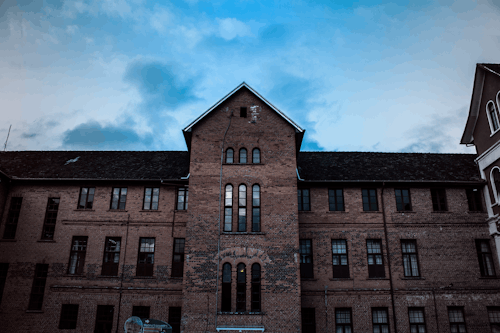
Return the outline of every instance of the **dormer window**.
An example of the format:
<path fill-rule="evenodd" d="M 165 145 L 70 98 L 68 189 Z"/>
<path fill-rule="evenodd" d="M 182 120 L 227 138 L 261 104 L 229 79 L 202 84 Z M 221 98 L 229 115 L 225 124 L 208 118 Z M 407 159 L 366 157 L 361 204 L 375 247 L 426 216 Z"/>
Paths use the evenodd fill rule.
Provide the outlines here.
<path fill-rule="evenodd" d="M 240 117 L 246 118 L 247 116 L 247 107 L 240 107 Z"/>
<path fill-rule="evenodd" d="M 490 127 L 492 133 L 495 133 L 500 127 L 497 110 L 496 110 L 494 102 L 490 100 L 487 104 L 486 108 L 489 121 Z"/>

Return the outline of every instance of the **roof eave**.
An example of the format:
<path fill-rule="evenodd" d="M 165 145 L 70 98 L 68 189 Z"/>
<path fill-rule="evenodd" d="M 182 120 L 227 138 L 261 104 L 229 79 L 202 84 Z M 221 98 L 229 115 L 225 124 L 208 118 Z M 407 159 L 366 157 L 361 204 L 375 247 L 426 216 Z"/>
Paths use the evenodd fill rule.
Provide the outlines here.
<path fill-rule="evenodd" d="M 468 118 L 466 124 L 463 135 L 460 142 L 462 144 L 474 144 L 473 135 L 477 121 L 478 117 L 484 83 L 485 73 L 485 68 L 481 64 L 477 64 L 476 69 L 474 83 L 469 112 Z"/>

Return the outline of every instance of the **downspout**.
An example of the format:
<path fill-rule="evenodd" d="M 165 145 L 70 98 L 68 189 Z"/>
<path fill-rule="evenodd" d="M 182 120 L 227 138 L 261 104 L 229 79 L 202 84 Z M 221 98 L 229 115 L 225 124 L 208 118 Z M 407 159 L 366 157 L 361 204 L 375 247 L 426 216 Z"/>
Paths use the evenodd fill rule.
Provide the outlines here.
<path fill-rule="evenodd" d="M 117 318 L 116 333 L 118 333 L 119 327 L 120 314 L 121 310 L 122 296 L 124 273 L 126 257 L 126 253 L 128 241 L 129 227 L 130 218 L 130 214 L 128 214 L 127 222 L 126 227 L 126 234 L 124 250 L 123 262 L 122 266 L 122 270 L 120 279 L 119 298 L 118 311 Z"/>
<path fill-rule="evenodd" d="M 390 292 L 391 298 L 393 318 L 394 331 L 398 333 L 397 325 L 395 305 L 394 296 L 393 282 L 392 275 L 391 262 L 389 248 L 390 250 L 388 236 L 386 216 L 385 209 L 384 200 L 384 196 L 385 182 L 382 183 L 381 199 L 383 219 L 384 229 L 385 240 L 387 248 L 387 259 L 389 271 Z"/>
<path fill-rule="evenodd" d="M 230 126 L 233 114 L 232 110 L 229 119 L 229 123 L 224 134 L 221 147 L 220 175 L 219 180 L 219 207 L 218 230 L 217 254 L 217 279 L 215 284 L 216 288 L 216 296 L 215 319 L 215 326 L 217 329 L 218 311 L 218 301 L 219 285 L 220 263 L 220 245 L 221 227 L 220 229 L 221 223 L 221 211 L 222 189 L 222 173 L 223 169 L 224 147 L 225 139 Z"/>

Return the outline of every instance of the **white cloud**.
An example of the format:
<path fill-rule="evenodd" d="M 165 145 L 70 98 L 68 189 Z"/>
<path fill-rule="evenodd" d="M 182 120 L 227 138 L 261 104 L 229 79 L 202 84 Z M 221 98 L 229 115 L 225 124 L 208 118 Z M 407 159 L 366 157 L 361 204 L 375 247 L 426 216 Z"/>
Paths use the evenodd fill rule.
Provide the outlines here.
<path fill-rule="evenodd" d="M 251 29 L 249 26 L 235 18 L 231 18 L 221 19 L 217 18 L 216 20 L 219 26 L 219 32 L 220 36 L 226 40 L 231 40 L 237 37 L 253 36 Z"/>
<path fill-rule="evenodd" d="M 71 35 L 73 35 L 77 33 L 79 29 L 77 25 L 68 25 L 66 28 L 66 32 Z"/>

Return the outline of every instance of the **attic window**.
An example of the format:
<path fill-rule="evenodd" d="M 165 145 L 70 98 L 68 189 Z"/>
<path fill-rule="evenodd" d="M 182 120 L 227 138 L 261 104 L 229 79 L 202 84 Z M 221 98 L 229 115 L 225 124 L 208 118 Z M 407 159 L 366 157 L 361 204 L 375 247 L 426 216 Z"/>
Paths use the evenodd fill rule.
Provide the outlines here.
<path fill-rule="evenodd" d="M 247 116 L 247 107 L 240 107 L 240 117 L 246 118 Z"/>

